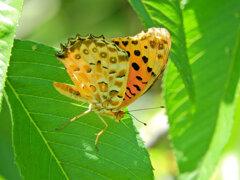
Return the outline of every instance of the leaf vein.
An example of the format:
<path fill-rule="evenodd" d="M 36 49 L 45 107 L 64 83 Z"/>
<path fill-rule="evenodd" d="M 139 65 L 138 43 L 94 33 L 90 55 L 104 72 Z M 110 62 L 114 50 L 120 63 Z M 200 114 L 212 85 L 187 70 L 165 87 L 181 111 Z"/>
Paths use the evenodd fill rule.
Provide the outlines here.
<path fill-rule="evenodd" d="M 18 95 L 14 88 L 9 81 L 8 79 L 6 82 L 9 86 L 12 91 L 16 97 L 16 98 L 19 102 L 29 118 L 29 120 L 33 125 L 35 127 L 39 134 L 42 138 L 46 146 L 49 150 L 50 154 L 53 156 L 56 161 L 56 162 L 61 170 L 62 170 L 62 172 L 66 178 L 67 179 L 69 180 L 69 178 L 64 170 L 55 154 L 49 145 L 45 138 L 36 124 L 29 113 L 22 101 Z"/>

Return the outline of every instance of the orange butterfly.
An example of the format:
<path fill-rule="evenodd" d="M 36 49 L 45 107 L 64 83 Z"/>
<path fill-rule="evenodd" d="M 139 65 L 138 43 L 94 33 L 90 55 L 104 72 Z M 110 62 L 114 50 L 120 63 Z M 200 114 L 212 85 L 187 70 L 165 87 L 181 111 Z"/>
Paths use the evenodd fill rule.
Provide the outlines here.
<path fill-rule="evenodd" d="M 171 40 L 169 32 L 164 28 L 150 28 L 146 33 L 142 32 L 133 37 L 114 38 L 109 41 L 106 41 L 103 36 L 95 37 L 91 35 L 84 37 L 78 35 L 74 38 L 69 38 L 67 45 L 61 45 L 61 51 L 56 53 L 57 58 L 62 62 L 65 67 L 75 86 L 72 86 L 55 82 L 54 85 L 57 90 L 62 94 L 77 100 L 89 103 L 89 109 L 82 114 L 73 118 L 65 125 L 58 129 L 62 129 L 70 123 L 91 111 L 95 112 L 105 125 L 105 128 L 98 133 L 95 142 L 95 146 L 98 151 L 97 144 L 99 136 L 104 132 L 108 125 L 100 115 L 108 116 L 119 121 L 123 117 L 125 113 L 122 109 L 126 107 L 147 91 L 161 76 L 166 66 L 171 46 Z"/>

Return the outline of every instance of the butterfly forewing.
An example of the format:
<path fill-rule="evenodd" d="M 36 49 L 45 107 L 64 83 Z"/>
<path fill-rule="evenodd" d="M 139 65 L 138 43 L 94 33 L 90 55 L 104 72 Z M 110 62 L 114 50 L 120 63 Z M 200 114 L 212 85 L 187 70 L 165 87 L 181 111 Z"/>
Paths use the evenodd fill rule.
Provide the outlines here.
<path fill-rule="evenodd" d="M 171 42 L 170 35 L 166 29 L 162 28 L 150 28 L 146 33 L 142 32 L 133 37 L 113 38 L 111 41 L 117 44 L 119 47 L 127 52 L 129 57 L 129 75 L 127 83 L 126 91 L 124 99 L 122 105 L 121 103 L 121 108 L 125 107 L 134 101 L 149 89 L 159 77 L 160 77 L 166 66 L 171 46 Z"/>

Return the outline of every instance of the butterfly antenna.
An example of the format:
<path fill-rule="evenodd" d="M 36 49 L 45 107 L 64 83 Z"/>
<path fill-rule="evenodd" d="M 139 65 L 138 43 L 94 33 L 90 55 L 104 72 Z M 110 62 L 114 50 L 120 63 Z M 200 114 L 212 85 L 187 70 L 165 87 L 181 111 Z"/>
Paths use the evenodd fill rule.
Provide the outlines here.
<path fill-rule="evenodd" d="M 158 106 L 160 107 L 148 108 L 138 109 L 127 111 L 127 113 L 130 112 L 138 111 L 145 110 L 155 109 L 160 108 L 165 108 L 165 106 Z"/>
<path fill-rule="evenodd" d="M 141 121 L 134 116 L 128 112 L 129 115 L 139 122 L 146 126 L 147 126 L 147 124 Z"/>

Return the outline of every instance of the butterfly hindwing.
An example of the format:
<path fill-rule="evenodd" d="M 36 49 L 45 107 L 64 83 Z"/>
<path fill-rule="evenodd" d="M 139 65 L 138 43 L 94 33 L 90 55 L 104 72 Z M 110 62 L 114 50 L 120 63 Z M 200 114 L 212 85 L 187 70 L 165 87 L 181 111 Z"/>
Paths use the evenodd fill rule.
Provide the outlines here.
<path fill-rule="evenodd" d="M 78 35 L 73 39 L 69 39 L 68 44 L 65 46 L 62 45 L 62 50 L 57 53 L 57 57 L 64 65 L 75 86 L 84 101 L 90 104 L 101 104 L 104 108 L 108 109 L 112 109 L 118 107 L 122 103 L 126 88 L 127 81 L 129 69 L 129 64 L 128 60 L 127 53 L 121 49 L 113 43 L 106 41 L 103 36 L 98 37 L 94 37 L 90 35 L 86 37 L 81 37 Z M 70 89 L 63 86 L 54 86 L 63 94 L 70 94 L 66 92 Z M 58 87 L 65 87 L 61 89 Z"/>

